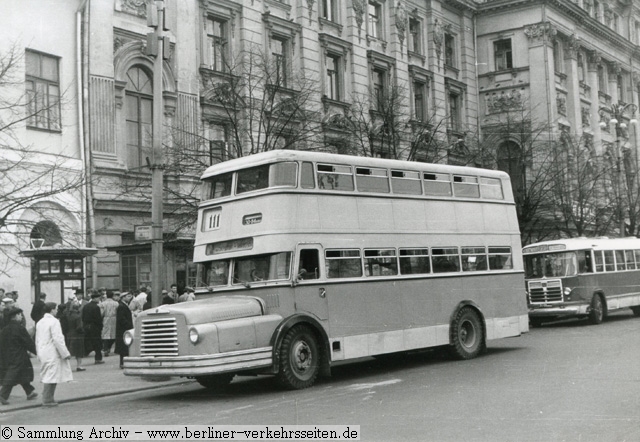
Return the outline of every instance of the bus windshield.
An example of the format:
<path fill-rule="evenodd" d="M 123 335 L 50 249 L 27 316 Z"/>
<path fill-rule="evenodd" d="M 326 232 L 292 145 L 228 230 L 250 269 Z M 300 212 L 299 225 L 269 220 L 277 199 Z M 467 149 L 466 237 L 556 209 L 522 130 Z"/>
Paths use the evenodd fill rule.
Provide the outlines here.
<path fill-rule="evenodd" d="M 525 271 L 525 278 L 531 278 L 554 277 L 562 277 L 573 276 L 577 274 L 578 265 L 577 254 L 574 252 L 564 252 L 560 253 L 555 253 L 528 255 L 524 255 Z"/>

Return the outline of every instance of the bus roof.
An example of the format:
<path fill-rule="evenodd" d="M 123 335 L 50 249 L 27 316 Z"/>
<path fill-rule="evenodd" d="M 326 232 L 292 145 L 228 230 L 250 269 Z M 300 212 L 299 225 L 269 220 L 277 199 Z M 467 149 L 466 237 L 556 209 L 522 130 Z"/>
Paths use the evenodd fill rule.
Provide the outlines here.
<path fill-rule="evenodd" d="M 427 171 L 437 173 L 454 173 L 472 175 L 480 175 L 491 178 L 508 179 L 509 177 L 506 172 L 487 169 L 459 166 L 454 166 L 439 164 L 375 158 L 310 151 L 282 150 L 272 150 L 227 161 L 208 167 L 201 178 L 204 179 L 212 176 L 278 161 L 302 161 L 351 165 L 415 171 Z"/>
<path fill-rule="evenodd" d="M 613 250 L 636 249 L 640 249 L 640 239 L 633 237 L 618 238 L 596 237 L 594 238 L 581 237 L 577 238 L 573 238 L 554 240 L 541 242 L 528 245 L 523 248 L 523 254 L 528 254 L 550 252 L 555 252 L 590 249 L 599 250 Z"/>

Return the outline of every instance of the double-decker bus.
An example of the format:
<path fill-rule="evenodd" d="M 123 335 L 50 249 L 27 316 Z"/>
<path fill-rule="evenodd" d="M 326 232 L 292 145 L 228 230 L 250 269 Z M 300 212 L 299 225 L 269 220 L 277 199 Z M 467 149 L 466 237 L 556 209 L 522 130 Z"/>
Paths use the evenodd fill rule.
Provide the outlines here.
<path fill-rule="evenodd" d="M 135 328 L 126 334 L 131 356 L 123 362 L 126 375 L 150 376 L 165 375 L 191 377 L 210 389 L 227 384 L 236 374 L 273 373 L 285 388 L 311 387 L 319 374 L 328 374 L 334 362 L 437 346 L 449 346 L 457 358 L 473 358 L 485 349 L 487 340 L 516 336 L 528 330 L 520 236 L 510 181 L 507 173 L 480 169 L 309 152 L 279 150 L 228 161 L 208 168 L 202 177 L 204 193 L 199 209 L 194 259 L 199 265 L 197 301 L 153 308 L 136 317 Z"/>
<path fill-rule="evenodd" d="M 542 322 L 571 317 L 586 317 L 594 324 L 598 324 L 605 320 L 609 311 L 630 307 L 636 316 L 640 316 L 640 238 L 586 238 L 582 237 L 542 242 L 523 247 L 526 285 L 530 321 L 532 326 L 539 326 Z"/>

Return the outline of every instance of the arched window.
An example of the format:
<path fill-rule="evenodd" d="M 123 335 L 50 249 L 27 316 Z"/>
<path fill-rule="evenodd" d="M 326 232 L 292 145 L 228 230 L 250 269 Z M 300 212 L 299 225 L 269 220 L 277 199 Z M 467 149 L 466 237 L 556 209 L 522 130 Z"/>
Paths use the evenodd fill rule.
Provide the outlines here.
<path fill-rule="evenodd" d="M 505 141 L 499 147 L 497 153 L 497 168 L 508 173 L 511 179 L 512 188 L 516 197 L 524 190 L 524 181 L 525 177 L 524 170 L 524 159 L 522 150 L 518 144 L 512 141 Z"/>
<path fill-rule="evenodd" d="M 127 82 L 126 89 L 126 101 L 125 106 L 126 116 L 127 162 L 128 168 L 138 168 L 145 164 L 145 158 L 151 155 L 152 144 L 153 100 L 153 87 L 151 79 L 144 69 L 138 66 L 134 66 L 128 70 L 126 78 Z"/>
<path fill-rule="evenodd" d="M 46 247 L 62 243 L 62 235 L 57 225 L 53 221 L 39 221 L 33 228 L 30 235 L 30 239 L 33 246 L 37 248 L 42 247 Z"/>

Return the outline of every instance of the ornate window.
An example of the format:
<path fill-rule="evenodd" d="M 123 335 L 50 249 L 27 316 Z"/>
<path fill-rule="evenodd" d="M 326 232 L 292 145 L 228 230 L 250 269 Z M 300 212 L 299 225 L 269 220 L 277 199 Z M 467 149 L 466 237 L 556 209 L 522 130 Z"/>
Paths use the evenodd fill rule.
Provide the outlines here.
<path fill-rule="evenodd" d="M 55 131 L 61 131 L 59 62 L 60 58 L 28 50 L 25 54 L 25 68 L 26 74 L 25 83 L 27 99 L 27 127 Z"/>
<path fill-rule="evenodd" d="M 409 18 L 409 28 L 408 51 L 418 54 L 422 54 L 422 28 L 420 20 L 413 18 Z"/>
<path fill-rule="evenodd" d="M 373 38 L 378 39 L 383 39 L 383 9 L 382 4 L 371 0 L 368 4 L 368 35 Z"/>
<path fill-rule="evenodd" d="M 126 137 L 127 143 L 126 156 L 127 166 L 130 168 L 138 168 L 145 164 L 145 157 L 150 156 L 152 147 L 153 101 L 153 87 L 151 78 L 141 66 L 134 66 L 127 71 L 125 92 L 126 100 L 125 104 L 126 112 Z"/>
<path fill-rule="evenodd" d="M 343 80 L 341 75 L 343 71 L 342 67 L 343 61 L 339 55 L 329 54 L 326 57 L 326 96 L 331 99 L 337 101 L 342 101 L 342 84 Z"/>
<path fill-rule="evenodd" d="M 339 0 L 322 0 L 321 5 L 320 17 L 326 20 L 337 23 L 339 22 Z"/>
<path fill-rule="evenodd" d="M 412 82 L 413 96 L 413 109 L 414 113 L 413 117 L 416 121 L 425 122 L 428 120 L 428 90 L 426 82 L 417 81 Z"/>
<path fill-rule="evenodd" d="M 207 42 L 209 53 L 209 66 L 212 70 L 220 72 L 226 72 L 228 69 L 229 57 L 229 25 L 227 20 L 216 18 L 208 18 L 206 26 L 207 28 Z"/>
<path fill-rule="evenodd" d="M 513 68 L 512 55 L 512 46 L 511 39 L 502 39 L 494 42 L 495 70 L 504 70 Z"/>
<path fill-rule="evenodd" d="M 449 91 L 448 95 L 449 113 L 451 129 L 457 132 L 461 130 L 462 121 L 461 110 L 461 106 L 462 98 L 460 93 L 456 91 Z"/>
<path fill-rule="evenodd" d="M 444 62 L 446 66 L 457 67 L 456 59 L 455 40 L 455 35 L 448 33 L 444 33 Z"/>

